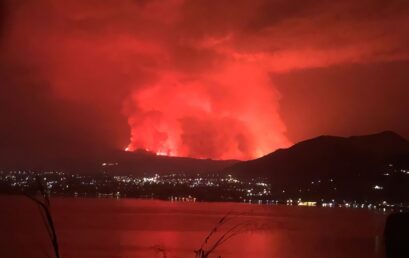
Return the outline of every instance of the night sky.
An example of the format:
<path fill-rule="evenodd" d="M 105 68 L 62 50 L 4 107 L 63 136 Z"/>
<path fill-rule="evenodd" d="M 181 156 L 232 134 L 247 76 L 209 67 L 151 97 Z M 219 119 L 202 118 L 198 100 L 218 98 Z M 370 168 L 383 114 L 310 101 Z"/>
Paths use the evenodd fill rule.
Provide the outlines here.
<path fill-rule="evenodd" d="M 133 151 L 140 148 L 166 155 L 221 159 L 246 159 L 255 158 L 302 140 L 324 134 L 347 136 L 392 130 L 409 139 L 409 1 L 385 0 L 314 1 L 262 0 L 229 1 L 187 0 L 152 1 L 120 0 L 114 1 L 92 0 L 38 0 L 34 1 L 10 0 L 0 2 L 0 149 L 1 161 L 27 158 L 44 161 L 62 157 L 91 156 L 117 149 Z"/>

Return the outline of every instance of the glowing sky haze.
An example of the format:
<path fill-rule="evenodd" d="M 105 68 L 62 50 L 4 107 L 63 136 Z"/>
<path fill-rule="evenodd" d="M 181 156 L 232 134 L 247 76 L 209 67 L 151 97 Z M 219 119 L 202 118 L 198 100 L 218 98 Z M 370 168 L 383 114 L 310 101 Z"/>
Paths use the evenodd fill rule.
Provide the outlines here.
<path fill-rule="evenodd" d="M 390 129 L 409 137 L 409 125 L 404 115 L 409 109 L 409 1 L 388 1 L 287 1 L 281 0 L 229 1 L 187 0 L 149 1 L 121 0 L 117 1 L 83 0 L 62 1 L 48 0 L 27 1 L 11 0 L 1 2 L 0 17 L 1 140 L 2 152 L 12 153 L 23 149 L 46 157 L 48 152 L 77 155 L 83 152 L 94 153 L 110 149 L 144 149 L 165 155 L 220 159 L 248 159 L 258 157 L 301 140 L 323 134 L 349 135 L 370 133 Z"/>

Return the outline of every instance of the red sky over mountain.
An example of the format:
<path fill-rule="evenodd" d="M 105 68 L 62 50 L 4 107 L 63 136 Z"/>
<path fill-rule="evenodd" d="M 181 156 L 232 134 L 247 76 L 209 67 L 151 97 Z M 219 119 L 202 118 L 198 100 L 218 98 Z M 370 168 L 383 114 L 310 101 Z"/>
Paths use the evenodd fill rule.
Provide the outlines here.
<path fill-rule="evenodd" d="M 219 159 L 251 159 L 307 138 L 322 134 L 350 135 L 370 133 L 389 129 L 409 137 L 409 124 L 406 118 L 409 107 L 409 3 L 405 1 L 283 1 L 196 1 L 180 0 L 158 1 L 110 1 L 90 0 L 56 1 L 52 0 L 26 1 L 1 1 L 0 61 L 1 153 L 18 153 L 25 149 L 27 155 L 35 153 L 41 157 L 95 153 L 110 149 L 147 149 L 160 154 Z"/>

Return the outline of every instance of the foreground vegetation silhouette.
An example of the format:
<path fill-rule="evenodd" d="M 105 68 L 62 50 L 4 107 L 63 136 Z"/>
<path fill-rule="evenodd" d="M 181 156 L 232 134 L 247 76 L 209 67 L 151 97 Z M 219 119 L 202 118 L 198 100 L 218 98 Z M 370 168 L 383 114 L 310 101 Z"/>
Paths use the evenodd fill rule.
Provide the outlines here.
<path fill-rule="evenodd" d="M 39 176 L 37 176 L 36 181 L 38 189 L 38 194 L 33 195 L 27 194 L 26 195 L 29 199 L 33 201 L 40 209 L 40 210 L 44 225 L 46 227 L 48 235 L 51 241 L 55 257 L 60 258 L 60 255 L 58 242 L 57 235 L 55 230 L 54 223 L 51 213 L 50 208 L 50 201 L 48 192 L 45 189 L 44 185 Z"/>
<path fill-rule="evenodd" d="M 195 250 L 196 258 L 207 258 L 218 248 L 226 242 L 235 236 L 241 233 L 251 230 L 254 225 L 251 221 L 238 222 L 233 224 L 232 222 L 235 217 L 229 212 L 218 221 L 203 241 L 199 249 Z M 223 231 L 222 227 L 227 227 Z M 222 234 L 216 234 L 220 232 Z M 227 225 L 230 224 L 230 226 Z"/>

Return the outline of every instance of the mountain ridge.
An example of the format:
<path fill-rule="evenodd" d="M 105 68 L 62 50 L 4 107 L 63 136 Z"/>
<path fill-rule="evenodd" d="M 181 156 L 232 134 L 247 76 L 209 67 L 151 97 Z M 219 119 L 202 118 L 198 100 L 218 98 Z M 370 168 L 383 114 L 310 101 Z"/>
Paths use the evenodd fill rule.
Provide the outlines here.
<path fill-rule="evenodd" d="M 371 187 L 377 184 L 390 184 L 390 188 L 397 184 L 389 182 L 384 176 L 393 172 L 399 177 L 403 176 L 407 183 L 407 176 L 400 173 L 401 168 L 409 168 L 409 142 L 398 134 L 388 131 L 379 133 L 369 135 L 348 137 L 328 136 L 321 136 L 300 142 L 286 149 L 280 149 L 254 160 L 240 162 L 226 169 L 227 172 L 240 178 L 253 177 L 263 177 L 270 181 L 273 189 L 276 189 L 275 195 L 279 195 L 279 191 L 285 191 L 293 197 L 302 187 L 311 191 L 309 184 L 318 180 L 323 182 L 336 181 L 338 185 L 333 187 L 340 196 L 362 196 L 369 194 Z M 334 194 L 327 193 L 327 189 L 317 191 L 316 197 Z M 394 196 L 399 194 L 393 192 Z M 409 188 L 409 184 L 405 186 Z"/>

